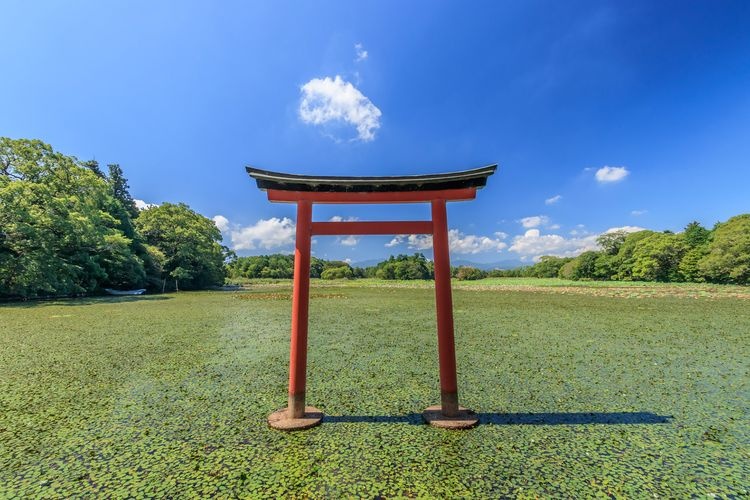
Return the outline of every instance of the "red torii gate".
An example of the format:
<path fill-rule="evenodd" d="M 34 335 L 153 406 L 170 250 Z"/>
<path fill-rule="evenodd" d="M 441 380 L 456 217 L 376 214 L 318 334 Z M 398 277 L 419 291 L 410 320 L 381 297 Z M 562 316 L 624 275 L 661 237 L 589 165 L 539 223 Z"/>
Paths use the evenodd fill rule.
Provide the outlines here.
<path fill-rule="evenodd" d="M 288 407 L 272 413 L 268 418 L 269 426 L 283 430 L 305 429 L 317 425 L 323 419 L 323 413 L 315 407 L 305 405 L 310 259 L 311 238 L 315 235 L 346 235 L 431 234 L 433 238 L 434 268 L 441 395 L 441 405 L 428 407 L 423 413 L 425 420 L 434 426 L 455 429 L 472 427 L 479 422 L 473 411 L 460 407 L 458 402 L 449 249 L 446 202 L 472 200 L 498 166 L 490 165 L 479 169 L 440 174 L 387 177 L 347 177 L 294 175 L 246 167 L 248 174 L 256 180 L 259 189 L 267 191 L 268 200 L 274 202 L 297 203 L 297 213 L 291 331 L 289 392 Z M 381 204 L 431 202 L 432 221 L 312 222 L 312 207 L 313 203 L 334 204 Z"/>

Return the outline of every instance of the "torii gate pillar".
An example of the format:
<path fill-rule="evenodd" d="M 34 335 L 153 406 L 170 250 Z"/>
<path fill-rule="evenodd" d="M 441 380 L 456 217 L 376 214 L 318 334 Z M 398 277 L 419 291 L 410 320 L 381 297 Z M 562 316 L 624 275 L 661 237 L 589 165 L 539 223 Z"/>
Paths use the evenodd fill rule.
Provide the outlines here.
<path fill-rule="evenodd" d="M 283 430 L 296 430 L 309 428 L 322 422 L 323 413 L 315 407 L 305 405 L 308 323 L 310 256 L 312 235 L 387 234 L 431 234 L 433 238 L 435 288 L 441 399 L 441 405 L 428 407 L 422 414 L 426 421 L 436 427 L 459 429 L 472 427 L 479 422 L 473 411 L 460 407 L 458 398 L 447 218 L 446 202 L 470 200 L 476 196 L 476 190 L 486 184 L 486 178 L 496 170 L 496 164 L 479 169 L 453 173 L 421 176 L 383 177 L 319 177 L 284 174 L 247 167 L 249 175 L 256 179 L 259 188 L 267 190 L 269 201 L 297 203 L 297 215 L 290 353 L 290 365 L 288 406 L 271 414 L 268 419 L 269 426 Z M 410 203 L 431 202 L 432 221 L 357 222 L 312 222 L 312 203 Z"/>

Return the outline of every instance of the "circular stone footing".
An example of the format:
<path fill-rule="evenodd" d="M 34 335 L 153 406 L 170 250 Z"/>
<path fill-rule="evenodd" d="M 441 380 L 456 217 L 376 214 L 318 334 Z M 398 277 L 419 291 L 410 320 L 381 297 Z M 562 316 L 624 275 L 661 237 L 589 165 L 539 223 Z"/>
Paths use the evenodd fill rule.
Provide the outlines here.
<path fill-rule="evenodd" d="M 323 412 L 316 408 L 311 406 L 306 406 L 304 415 L 300 418 L 289 418 L 289 413 L 288 408 L 281 409 L 269 415 L 267 421 L 272 428 L 285 431 L 302 430 L 306 429 L 319 425 L 324 415 Z"/>
<path fill-rule="evenodd" d="M 435 427 L 447 429 L 467 429 L 476 426 L 479 422 L 478 416 L 471 410 L 463 407 L 459 407 L 459 411 L 457 415 L 453 417 L 443 416 L 441 405 L 435 405 L 427 408 L 422 414 L 425 421 L 429 424 Z"/>

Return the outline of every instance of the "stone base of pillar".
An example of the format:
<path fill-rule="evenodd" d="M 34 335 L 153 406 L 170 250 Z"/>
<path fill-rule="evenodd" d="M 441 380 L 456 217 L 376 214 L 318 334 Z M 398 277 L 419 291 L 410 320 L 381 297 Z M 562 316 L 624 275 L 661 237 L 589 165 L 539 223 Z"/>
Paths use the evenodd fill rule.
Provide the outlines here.
<path fill-rule="evenodd" d="M 268 425 L 275 429 L 286 431 L 302 430 L 310 428 L 320 424 L 324 415 L 322 411 L 312 406 L 306 406 L 304 413 L 300 418 L 292 418 L 291 413 L 289 408 L 285 408 L 277 411 L 269 415 L 267 419 Z"/>
<path fill-rule="evenodd" d="M 441 405 L 427 407 L 422 414 L 425 421 L 432 426 L 440 428 L 458 430 L 471 428 L 475 426 L 479 423 L 479 417 L 471 410 L 460 406 L 454 416 L 447 416 L 443 414 Z"/>

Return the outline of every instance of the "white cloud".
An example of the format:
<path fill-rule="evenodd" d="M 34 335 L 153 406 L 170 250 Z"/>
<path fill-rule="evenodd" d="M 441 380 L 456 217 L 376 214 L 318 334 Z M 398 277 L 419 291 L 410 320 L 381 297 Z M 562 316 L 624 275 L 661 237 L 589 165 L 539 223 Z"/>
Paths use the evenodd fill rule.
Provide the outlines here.
<path fill-rule="evenodd" d="M 341 244 L 347 246 L 356 246 L 358 243 L 360 238 L 353 235 L 350 235 L 345 237 L 337 237 L 336 241 Z M 333 215 L 329 220 L 329 222 L 353 222 L 358 220 L 358 218 L 353 216 L 348 217 L 344 217 L 339 215 Z"/>
<path fill-rule="evenodd" d="M 420 250 L 432 249 L 432 235 L 418 235 L 412 234 L 410 235 L 397 235 L 389 242 L 384 245 L 387 247 L 393 247 L 404 243 L 405 241 L 408 245 L 408 248 Z"/>
<path fill-rule="evenodd" d="M 368 51 L 364 49 L 362 43 L 358 43 L 354 45 L 356 56 L 355 62 L 359 62 L 364 60 L 368 58 Z"/>
<path fill-rule="evenodd" d="M 562 198 L 562 196 L 558 194 L 558 195 L 553 196 L 545 200 L 545 204 L 547 205 L 551 205 L 555 204 L 561 200 Z"/>
<path fill-rule="evenodd" d="M 152 203 L 148 203 L 143 200 L 139 199 L 134 199 L 134 201 L 135 205 L 138 210 L 145 210 L 153 207 L 157 207 L 160 205 Z"/>
<path fill-rule="evenodd" d="M 624 167 L 616 167 L 604 166 L 596 171 L 595 176 L 596 180 L 600 183 L 606 183 L 617 182 L 622 180 L 629 175 L 630 172 Z"/>
<path fill-rule="evenodd" d="M 649 212 L 646 210 L 632 210 L 631 213 L 631 215 L 636 216 L 640 216 L 645 214 Z"/>
<path fill-rule="evenodd" d="M 516 252 L 524 258 L 531 258 L 536 261 L 541 255 L 568 256 L 574 256 L 588 250 L 594 250 L 598 248 L 596 241 L 597 234 L 580 238 L 566 238 L 562 236 L 554 234 L 542 235 L 539 229 L 529 229 L 522 235 L 514 237 L 512 244 L 509 248 L 509 251 Z"/>
<path fill-rule="evenodd" d="M 558 224 L 553 224 L 546 227 L 551 230 L 556 230 L 560 229 L 561 226 Z"/>
<path fill-rule="evenodd" d="M 597 238 L 600 234 L 587 234 L 574 230 L 569 233 L 575 237 L 568 238 L 555 234 L 542 235 L 539 229 L 529 229 L 523 235 L 515 236 L 509 251 L 517 253 L 524 259 L 538 260 L 542 255 L 550 255 L 562 257 L 572 257 L 589 250 L 598 250 Z M 622 226 L 607 229 L 604 233 L 609 233 L 617 231 L 636 232 L 644 229 L 636 226 Z"/>
<path fill-rule="evenodd" d="M 549 217 L 542 215 L 537 216 L 532 216 L 523 218 L 519 221 L 524 228 L 532 228 L 548 224 L 549 222 Z"/>
<path fill-rule="evenodd" d="M 221 215 L 216 215 L 212 219 L 219 230 L 223 233 L 228 232 L 230 225 L 229 220 L 225 217 Z"/>
<path fill-rule="evenodd" d="M 217 215 L 213 219 L 217 226 L 231 241 L 231 249 L 236 250 L 252 250 L 260 248 L 270 250 L 295 244 L 296 226 L 290 218 L 280 218 L 261 219 L 251 226 L 241 226 L 237 224 L 233 224 L 223 216 Z"/>
<path fill-rule="evenodd" d="M 508 234 L 500 231 L 496 232 L 494 234 L 498 239 L 503 240 L 507 238 L 508 236 Z"/>
<path fill-rule="evenodd" d="M 347 246 L 355 246 L 359 243 L 359 238 L 353 235 L 350 235 L 343 238 L 338 238 L 337 241 L 341 244 Z"/>
<path fill-rule="evenodd" d="M 324 125 L 330 123 L 345 123 L 356 127 L 358 139 L 366 142 L 375 139 L 375 132 L 380 126 L 381 111 L 352 84 L 344 80 L 337 74 L 333 79 L 329 77 L 312 79 L 301 87 L 302 97 L 299 108 L 299 116 L 303 122 L 315 125 Z"/>
<path fill-rule="evenodd" d="M 615 227 L 607 229 L 604 233 L 610 233 L 620 231 L 627 232 L 625 233 L 637 232 L 645 230 L 645 228 L 637 226 L 624 226 L 620 227 Z"/>
<path fill-rule="evenodd" d="M 449 245 L 450 252 L 461 254 L 476 254 L 481 252 L 496 251 L 500 251 L 509 246 L 501 240 L 505 237 L 504 233 L 495 233 L 503 236 L 496 238 L 491 238 L 486 236 L 467 234 L 462 233 L 457 229 L 450 229 L 448 233 Z M 406 242 L 410 249 L 423 250 L 432 249 L 432 235 L 396 235 L 385 247 L 393 247 Z"/>

